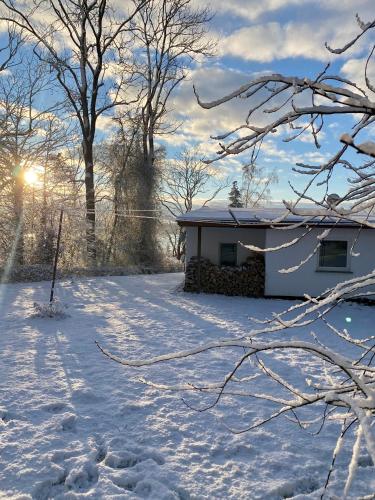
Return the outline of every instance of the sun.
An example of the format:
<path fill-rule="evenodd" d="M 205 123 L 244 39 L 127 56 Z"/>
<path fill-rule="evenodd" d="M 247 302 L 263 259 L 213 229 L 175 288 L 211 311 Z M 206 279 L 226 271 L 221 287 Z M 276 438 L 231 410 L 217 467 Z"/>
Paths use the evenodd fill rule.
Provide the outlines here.
<path fill-rule="evenodd" d="M 24 171 L 24 180 L 27 185 L 33 186 L 37 185 L 40 181 L 39 176 L 39 171 L 40 170 L 35 167 L 31 167 Z"/>

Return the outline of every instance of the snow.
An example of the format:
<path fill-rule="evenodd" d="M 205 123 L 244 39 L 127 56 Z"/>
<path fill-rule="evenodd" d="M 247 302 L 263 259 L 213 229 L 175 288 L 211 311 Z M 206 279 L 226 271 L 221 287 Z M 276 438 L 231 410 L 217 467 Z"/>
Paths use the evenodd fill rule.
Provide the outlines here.
<path fill-rule="evenodd" d="M 371 156 L 375 156 L 375 143 L 371 141 L 367 141 L 363 143 L 357 145 L 358 150 L 361 152 Z"/>
<path fill-rule="evenodd" d="M 211 208 L 204 206 L 181 215 L 176 218 L 177 222 L 184 226 L 184 222 L 189 223 L 210 223 L 236 226 L 241 224 L 260 225 L 268 225 L 276 226 L 280 224 L 286 224 L 291 225 L 296 223 L 300 225 L 307 223 L 310 225 L 322 225 L 335 223 L 337 227 L 342 226 L 352 226 L 366 218 L 368 221 L 375 222 L 375 218 L 366 214 L 360 214 L 356 216 L 351 215 L 350 220 L 344 220 L 337 221 L 338 217 L 333 213 L 329 215 L 320 213 L 319 207 L 301 210 L 301 215 L 297 215 L 292 213 L 285 208 L 239 208 L 223 209 Z"/>
<path fill-rule="evenodd" d="M 191 406 L 201 407 L 213 401 L 211 396 L 158 390 L 139 381 L 143 377 L 160 385 L 181 385 L 207 378 L 213 383 L 222 380 L 238 357 L 239 349 L 209 351 L 193 357 L 143 368 L 125 367 L 106 358 L 95 345 L 95 341 L 116 356 L 134 359 L 160 356 L 169 352 L 193 349 L 203 343 L 240 338 L 256 325 L 250 316 L 262 319 L 293 305 L 292 301 L 189 294 L 178 291 L 183 274 L 73 279 L 58 284 L 56 294 L 61 304 L 68 306 L 64 317 L 36 317 L 33 303 L 44 304 L 48 299 L 48 283 L 0 285 L 0 430 L 1 442 L 0 465 L 0 498 L 21 499 L 75 498 L 162 499 L 232 498 L 237 499 L 314 499 L 320 497 L 342 422 L 329 420 L 318 436 L 312 436 L 289 420 L 280 418 L 250 432 L 236 435 L 228 431 L 228 427 L 241 428 L 275 411 L 273 402 L 230 395 L 210 411 L 196 412 L 183 403 L 181 396 Z M 318 361 L 305 354 L 281 351 L 272 358 L 264 357 L 270 367 L 285 375 L 291 374 L 292 384 L 298 388 L 307 377 L 316 383 L 319 378 Z M 375 321 L 375 308 L 347 303 L 336 307 L 329 315 L 330 322 L 349 331 L 352 336 L 367 336 Z M 356 498 L 375 492 L 375 476 L 372 461 L 362 446 L 358 450 L 357 470 L 347 497 Z M 356 435 L 351 434 L 341 447 L 328 493 L 342 498 Z M 283 397 L 283 391 L 249 363 L 238 376 L 249 376 L 247 390 L 255 383 L 257 392 Z M 340 349 L 339 341 L 320 324 L 311 326 L 324 343 Z M 312 341 L 308 331 L 293 330 L 294 341 Z"/>
<path fill-rule="evenodd" d="M 65 307 L 58 302 L 60 301 L 53 300 L 52 302 L 44 303 L 40 303 L 36 302 L 34 303 L 35 315 L 36 317 L 47 318 L 45 317 L 54 318 L 59 318 L 63 319 L 66 315 Z"/>
<path fill-rule="evenodd" d="M 346 144 L 351 145 L 354 143 L 352 136 L 346 133 L 345 133 L 340 137 L 340 141 Z"/>
<path fill-rule="evenodd" d="M 177 221 L 191 221 L 204 222 L 206 221 L 221 222 L 237 224 L 237 222 L 259 223 L 265 220 L 272 221 L 277 218 L 287 215 L 289 217 L 289 221 L 294 220 L 298 220 L 302 219 L 291 214 L 287 214 L 286 210 L 282 208 L 269 208 L 271 209 L 255 208 L 248 209 L 246 208 L 231 208 L 229 209 L 211 208 L 204 206 L 181 215 L 177 217 Z"/>

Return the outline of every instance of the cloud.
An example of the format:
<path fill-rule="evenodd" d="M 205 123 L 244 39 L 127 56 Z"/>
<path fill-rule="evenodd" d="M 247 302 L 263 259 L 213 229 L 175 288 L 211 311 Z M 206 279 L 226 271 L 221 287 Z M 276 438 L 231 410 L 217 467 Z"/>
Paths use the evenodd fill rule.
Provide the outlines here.
<path fill-rule="evenodd" d="M 248 0 L 193 0 L 196 7 L 208 6 L 216 13 L 228 16 L 236 17 L 245 21 L 255 21 L 262 17 L 273 16 L 280 11 L 288 9 L 288 14 L 292 15 L 298 10 L 299 13 L 313 9 L 314 19 L 318 24 L 319 11 L 326 15 L 339 17 L 342 15 L 349 16 L 354 19 L 356 11 L 366 21 L 372 20 L 373 16 L 373 0 L 355 0 L 355 8 L 352 0 Z M 337 30 L 340 30 L 340 26 L 337 22 Z"/>
<path fill-rule="evenodd" d="M 277 22 L 269 22 L 240 28 L 222 40 L 219 46 L 220 54 L 233 56 L 246 60 L 258 61 L 264 63 L 282 59 L 302 57 L 323 61 L 331 60 L 338 57 L 330 53 L 325 47 L 325 42 L 333 40 L 335 46 L 344 45 L 346 41 L 356 34 L 357 30 L 351 21 L 344 27 L 341 22 L 340 33 L 337 33 L 337 25 L 332 22 L 324 22 L 318 21 L 302 23 L 292 21 L 285 24 Z M 348 53 L 360 52 L 363 48 L 363 44 L 358 45 Z"/>
<path fill-rule="evenodd" d="M 351 81 L 357 84 L 361 89 L 365 90 L 368 95 L 372 94 L 371 98 L 375 97 L 373 93 L 367 89 L 365 79 L 365 70 L 366 58 L 351 58 L 342 65 L 341 71 L 342 75 Z M 375 64 L 373 60 L 369 63 L 368 72 L 368 77 L 373 86 L 375 86 Z"/>
<path fill-rule="evenodd" d="M 231 0 L 230 2 L 227 0 L 207 0 L 203 3 L 202 0 L 196 0 L 196 3 L 200 5 L 204 3 L 211 7 L 215 11 L 219 13 L 235 16 L 251 21 L 255 20 L 264 14 L 276 11 L 286 7 L 297 6 L 301 4 L 301 0 L 261 0 L 263 1 L 255 0 Z M 314 0 L 303 0 L 307 3 L 315 3 Z"/>
<path fill-rule="evenodd" d="M 96 124 L 96 129 L 102 132 L 103 132 L 108 135 L 116 129 L 116 125 L 112 117 L 111 116 L 103 115 L 103 114 L 98 117 Z"/>
<path fill-rule="evenodd" d="M 202 99 L 206 101 L 214 100 L 229 93 L 254 77 L 238 70 L 215 65 L 210 67 L 201 67 L 191 72 L 189 80 L 183 83 L 174 97 L 172 104 L 174 110 L 171 114 L 171 119 L 182 124 L 176 134 L 162 137 L 163 142 L 172 150 L 199 144 L 209 159 L 215 157 L 218 151 L 218 142 L 210 137 L 231 131 L 245 122 L 249 108 L 255 104 L 254 99 L 242 99 L 238 98 L 210 110 L 203 109 L 198 104 L 191 85 L 193 81 Z M 281 126 L 277 133 L 273 134 L 273 139 L 267 143 L 263 150 L 262 159 L 265 163 L 294 163 L 304 161 L 308 157 L 291 152 L 287 145 L 281 142 L 284 137 L 291 134 L 289 127 Z M 229 176 L 231 172 L 236 175 L 241 171 L 242 163 L 248 161 L 251 151 L 237 156 L 230 156 L 220 162 L 220 166 Z M 271 114 L 256 113 L 251 123 L 261 126 L 276 118 L 276 114 Z M 312 142 L 310 137 L 307 133 L 295 142 Z M 301 105 L 305 99 L 309 100 L 309 94 L 305 96 L 299 96 L 297 104 Z M 278 96 L 274 104 L 283 102 L 286 97 Z M 313 160 L 324 160 L 324 155 L 320 155 Z M 280 147 L 275 146 L 277 141 Z"/>
<path fill-rule="evenodd" d="M 198 139 L 205 140 L 212 136 L 220 135 L 230 131 L 245 123 L 249 109 L 260 103 L 268 95 L 268 91 L 263 89 L 250 99 L 236 98 L 211 109 L 204 109 L 199 106 L 193 91 L 193 82 L 202 101 L 213 101 L 229 94 L 242 85 L 263 73 L 250 74 L 231 68 L 218 65 L 212 66 L 202 66 L 192 71 L 188 80 L 182 83 L 171 104 L 173 111 L 171 118 L 175 121 L 183 124 L 178 132 L 193 141 Z M 276 119 L 277 114 L 266 114 L 261 111 L 257 111 L 252 115 L 251 123 L 259 126 L 263 126 Z M 272 99 L 272 107 L 284 102 L 287 94 L 282 94 Z M 298 106 L 308 102 L 309 95 L 297 97 L 295 101 Z M 176 139 L 181 143 L 182 136 Z M 281 111 L 285 112 L 286 108 Z"/>
<path fill-rule="evenodd" d="M 354 9 L 352 0 L 262 0 L 233 0 L 229 2 L 225 0 L 199 0 L 199 5 L 210 4 L 217 17 L 214 21 L 215 30 L 220 34 L 220 55 L 229 55 L 250 61 L 267 62 L 283 59 L 300 57 L 323 61 L 331 60 L 336 57 L 327 51 L 324 45 L 326 41 L 334 47 L 342 46 L 361 31 L 354 16 L 357 11 L 364 21 L 373 20 L 373 0 L 356 0 Z M 341 57 L 347 58 L 359 53 L 367 43 L 365 39 L 358 42 L 354 48 Z"/>
<path fill-rule="evenodd" d="M 320 164 L 326 162 L 330 155 L 327 153 L 323 153 L 314 149 L 308 152 L 301 152 L 299 153 L 284 145 L 279 145 L 271 139 L 267 139 L 262 146 L 262 155 L 267 163 L 285 164 L 283 165 L 293 166 L 298 163 L 309 163 Z"/>
<path fill-rule="evenodd" d="M 251 76 L 240 71 L 216 65 L 212 66 L 200 67 L 191 72 L 188 79 L 182 83 L 171 104 L 174 111 L 171 117 L 177 122 L 183 122 L 176 139 L 181 142 L 182 137 L 187 138 L 189 142 L 198 141 L 207 141 L 210 135 L 214 135 L 222 133 L 238 126 L 246 117 L 246 108 L 243 101 L 238 99 L 211 110 L 205 110 L 199 106 L 193 91 L 193 83 L 204 100 L 210 100 L 218 98 L 232 91 L 244 83 L 250 80 Z"/>

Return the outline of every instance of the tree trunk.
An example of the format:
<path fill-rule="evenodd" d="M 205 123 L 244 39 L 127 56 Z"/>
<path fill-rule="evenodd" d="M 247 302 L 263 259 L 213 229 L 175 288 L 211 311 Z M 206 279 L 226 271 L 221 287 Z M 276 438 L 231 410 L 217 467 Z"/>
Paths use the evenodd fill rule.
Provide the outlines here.
<path fill-rule="evenodd" d="M 15 238 L 16 238 L 15 244 L 14 265 L 24 265 L 24 208 L 23 204 L 24 190 L 23 169 L 14 170 L 18 172 L 15 178 L 14 193 L 15 222 L 16 226 Z"/>
<path fill-rule="evenodd" d="M 179 226 L 178 239 L 176 247 L 175 257 L 180 261 L 181 261 L 185 254 L 185 247 L 186 233 L 184 228 L 180 227 Z"/>
<path fill-rule="evenodd" d="M 107 265 L 110 263 L 112 254 L 114 254 L 115 244 L 114 246 L 116 232 L 117 228 L 118 218 L 118 213 L 120 209 L 119 205 L 120 191 L 120 179 L 116 179 L 114 185 L 115 192 L 114 195 L 114 212 L 115 214 L 112 228 L 109 241 L 106 252 L 105 258 L 105 262 Z M 116 257 L 117 256 L 113 255 L 114 259 L 114 262 L 116 262 Z"/>
<path fill-rule="evenodd" d="M 156 178 L 155 167 L 155 159 L 153 135 L 152 130 L 148 134 L 144 134 L 143 141 L 143 172 L 144 170 L 141 197 L 139 204 L 140 209 L 143 210 L 142 214 L 145 218 L 141 218 L 140 231 L 140 241 L 139 258 L 142 263 L 151 265 L 156 263 L 158 254 L 156 228 L 156 219 L 150 217 L 156 216 L 154 211 L 155 205 L 154 195 Z"/>
<path fill-rule="evenodd" d="M 54 244 L 55 234 L 52 225 L 47 226 L 48 203 L 47 188 L 47 168 L 45 164 L 43 178 L 43 184 L 42 201 L 40 209 L 40 221 L 36 232 L 37 234 L 37 241 L 34 253 L 34 262 L 49 265 L 53 264 L 54 252 Z"/>
<path fill-rule="evenodd" d="M 95 231 L 96 227 L 95 206 L 95 193 L 94 176 L 93 153 L 93 145 L 88 141 L 83 141 L 83 152 L 85 167 L 86 214 L 86 234 L 87 258 L 89 265 L 95 266 L 97 257 L 96 240 L 96 236 Z"/>

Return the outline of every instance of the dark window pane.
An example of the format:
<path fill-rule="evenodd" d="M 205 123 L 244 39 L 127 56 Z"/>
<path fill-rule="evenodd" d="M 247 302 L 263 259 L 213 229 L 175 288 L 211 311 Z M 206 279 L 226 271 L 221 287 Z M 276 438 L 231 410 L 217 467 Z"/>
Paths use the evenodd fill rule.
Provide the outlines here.
<path fill-rule="evenodd" d="M 236 266 L 237 260 L 237 245 L 235 244 L 221 244 L 220 247 L 220 265 L 225 266 Z"/>
<path fill-rule="evenodd" d="M 321 243 L 319 259 L 319 266 L 322 267 L 332 267 L 330 268 L 343 267 L 341 268 L 347 267 L 347 241 L 322 241 Z"/>

